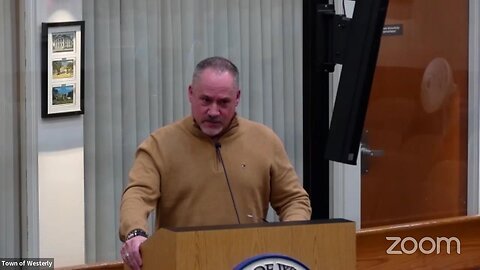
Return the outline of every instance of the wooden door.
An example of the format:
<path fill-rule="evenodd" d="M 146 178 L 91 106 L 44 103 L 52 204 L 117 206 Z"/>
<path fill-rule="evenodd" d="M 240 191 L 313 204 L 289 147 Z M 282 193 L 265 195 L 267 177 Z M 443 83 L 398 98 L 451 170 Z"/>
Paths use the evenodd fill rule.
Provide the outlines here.
<path fill-rule="evenodd" d="M 465 215 L 467 210 L 467 146 L 468 42 L 468 0 L 390 0 L 386 21 L 386 25 L 397 29 L 393 35 L 383 35 L 365 125 L 365 148 L 380 150 L 377 157 L 362 156 L 364 168 L 361 183 L 361 228 L 453 216 Z"/>

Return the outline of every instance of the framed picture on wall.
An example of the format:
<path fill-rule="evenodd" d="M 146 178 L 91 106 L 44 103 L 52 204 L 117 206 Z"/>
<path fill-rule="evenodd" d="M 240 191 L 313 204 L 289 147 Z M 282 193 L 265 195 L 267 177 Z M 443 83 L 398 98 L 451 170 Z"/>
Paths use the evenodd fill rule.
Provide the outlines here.
<path fill-rule="evenodd" d="M 84 21 L 73 21 L 70 22 L 42 23 L 42 37 L 41 41 L 42 59 L 42 67 L 41 71 L 42 81 L 42 110 L 41 114 L 43 118 L 71 115 L 84 114 Z"/>

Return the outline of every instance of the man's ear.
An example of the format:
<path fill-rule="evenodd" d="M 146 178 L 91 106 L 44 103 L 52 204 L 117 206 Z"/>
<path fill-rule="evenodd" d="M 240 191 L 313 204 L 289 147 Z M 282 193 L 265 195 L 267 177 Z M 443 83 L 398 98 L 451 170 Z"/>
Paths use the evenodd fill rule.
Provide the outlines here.
<path fill-rule="evenodd" d="M 235 100 L 236 104 L 234 105 L 238 106 L 240 99 L 241 93 L 240 89 L 239 89 L 236 95 L 236 102 Z"/>
<path fill-rule="evenodd" d="M 188 98 L 191 103 L 193 99 L 193 90 L 192 85 L 189 85 L 188 90 Z"/>

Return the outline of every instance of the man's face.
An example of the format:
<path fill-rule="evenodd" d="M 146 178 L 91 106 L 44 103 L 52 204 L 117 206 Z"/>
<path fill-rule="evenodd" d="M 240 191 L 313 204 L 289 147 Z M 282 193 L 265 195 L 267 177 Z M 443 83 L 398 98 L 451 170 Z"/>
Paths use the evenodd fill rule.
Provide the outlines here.
<path fill-rule="evenodd" d="M 240 95 L 240 91 L 236 86 L 234 78 L 228 71 L 221 72 L 208 68 L 201 72 L 199 77 L 190 85 L 188 91 L 192 114 L 203 133 L 211 137 L 218 136 L 229 124 L 235 114 L 236 108 L 239 102 Z"/>

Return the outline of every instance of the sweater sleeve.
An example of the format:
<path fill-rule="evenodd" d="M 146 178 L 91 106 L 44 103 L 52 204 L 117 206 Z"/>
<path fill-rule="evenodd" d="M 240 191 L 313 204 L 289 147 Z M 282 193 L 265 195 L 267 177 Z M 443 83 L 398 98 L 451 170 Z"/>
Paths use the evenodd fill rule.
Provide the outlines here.
<path fill-rule="evenodd" d="M 119 232 L 120 240 L 124 241 L 127 234 L 134 229 L 142 229 L 148 231 L 147 221 L 149 213 L 156 207 L 157 202 L 160 197 L 160 185 L 161 177 L 156 160 L 158 161 L 158 154 L 155 155 L 156 145 L 150 137 L 138 148 L 134 162 L 129 174 L 129 183 L 125 189 L 122 196 L 120 208 L 120 225 Z"/>
<path fill-rule="evenodd" d="M 299 179 L 291 163 L 280 139 L 276 136 L 274 136 L 274 155 L 272 165 L 270 172 L 271 178 L 271 196 L 270 200 L 273 208 L 279 216 L 281 221 L 308 220 L 311 218 L 311 209 L 310 200 L 308 194 L 300 184 Z"/>

